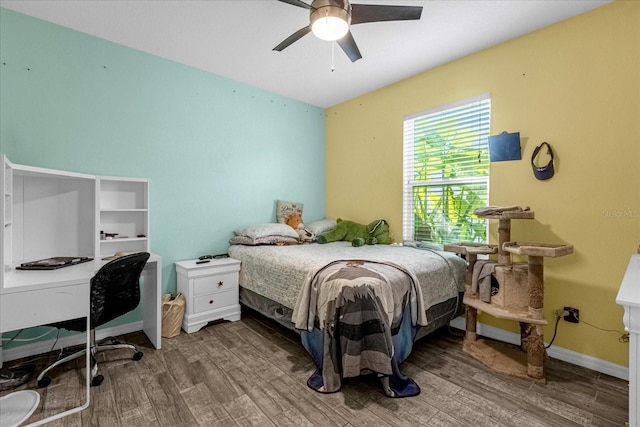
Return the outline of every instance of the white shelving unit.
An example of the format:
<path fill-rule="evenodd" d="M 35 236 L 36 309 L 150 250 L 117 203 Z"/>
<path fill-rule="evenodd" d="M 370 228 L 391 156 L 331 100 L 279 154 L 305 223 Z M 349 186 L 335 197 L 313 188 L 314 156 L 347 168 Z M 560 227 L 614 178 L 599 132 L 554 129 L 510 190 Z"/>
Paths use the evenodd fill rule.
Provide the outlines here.
<path fill-rule="evenodd" d="M 84 256 L 99 259 L 120 252 L 150 252 L 149 233 L 149 203 L 148 180 L 141 178 L 108 177 L 15 164 L 11 163 L 5 155 L 0 155 L 3 196 L 0 200 L 3 226 L 1 231 L 3 244 L 0 256 L 3 269 L 0 279 L 0 293 L 4 293 L 16 266 L 24 262 L 58 256 Z M 100 238 L 100 231 L 116 234 L 115 238 L 107 240 Z"/>
<path fill-rule="evenodd" d="M 0 235 L 3 241 L 2 252 L 4 254 L 11 253 L 12 243 L 12 236 L 11 229 L 13 221 L 13 171 L 9 163 L 3 155 L 2 157 L 2 168 L 0 172 L 3 180 L 3 196 L 0 200 L 1 205 L 0 210 L 3 215 L 3 226 Z M 3 255 L 2 270 L 3 274 L 0 274 L 0 288 L 2 288 L 4 272 L 9 272 L 12 266 L 5 264 L 4 260 L 7 258 Z"/>
<path fill-rule="evenodd" d="M 99 241 L 96 251 L 102 257 L 112 255 L 117 252 L 128 252 L 149 251 L 149 243 L 148 180 L 142 179 L 107 177 L 99 177 L 97 181 L 98 185 L 98 216 L 97 220 Z M 103 234 L 117 234 L 112 238 L 103 238 Z"/>
<path fill-rule="evenodd" d="M 92 175 L 13 164 L 3 154 L 2 158 L 3 178 L 3 236 L 2 266 L 4 266 L 2 283 L 4 287 L 15 266 L 23 262 L 56 256 L 83 256 L 94 257 L 95 232 L 96 228 L 95 213 L 96 178 Z"/>

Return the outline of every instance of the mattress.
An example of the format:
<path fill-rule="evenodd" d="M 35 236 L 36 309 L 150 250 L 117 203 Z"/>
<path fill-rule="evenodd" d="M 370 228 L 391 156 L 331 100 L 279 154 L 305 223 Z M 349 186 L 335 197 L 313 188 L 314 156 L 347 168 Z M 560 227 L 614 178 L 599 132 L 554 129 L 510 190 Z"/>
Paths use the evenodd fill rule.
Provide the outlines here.
<path fill-rule="evenodd" d="M 331 262 L 339 260 L 364 260 L 396 264 L 411 272 L 419 284 L 424 299 L 423 304 L 428 313 L 430 308 L 458 298 L 460 293 L 464 291 L 464 277 L 466 269 L 466 261 L 451 253 L 406 245 L 376 245 L 353 247 L 350 242 L 335 242 L 327 244 L 310 243 L 312 244 L 279 246 L 275 245 L 255 246 L 232 245 L 229 249 L 229 256 L 242 261 L 239 281 L 241 287 L 266 298 L 289 309 L 294 309 L 300 291 L 305 284 L 309 283 L 314 273 Z"/>

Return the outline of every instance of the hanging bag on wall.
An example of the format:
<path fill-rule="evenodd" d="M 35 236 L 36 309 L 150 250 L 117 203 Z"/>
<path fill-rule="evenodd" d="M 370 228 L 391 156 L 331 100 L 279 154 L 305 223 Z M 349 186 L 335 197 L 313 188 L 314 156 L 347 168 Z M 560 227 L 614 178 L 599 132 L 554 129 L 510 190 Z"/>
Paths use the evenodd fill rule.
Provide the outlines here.
<path fill-rule="evenodd" d="M 521 158 L 520 136 L 519 132 L 511 133 L 503 132 L 498 135 L 488 137 L 489 147 L 490 161 L 493 162 L 501 161 L 520 160 Z"/>
<path fill-rule="evenodd" d="M 547 180 L 554 176 L 554 156 L 553 151 L 551 147 L 547 142 L 543 142 L 543 143 L 535 148 L 531 159 L 531 163 L 533 170 L 534 176 L 539 180 Z M 536 166 L 535 160 L 539 153 L 541 148 L 546 145 L 547 149 L 547 154 L 551 157 L 547 165 L 540 167 Z"/>
<path fill-rule="evenodd" d="M 165 294 L 162 298 L 162 328 L 161 335 L 165 338 L 170 338 L 178 335 L 180 332 L 186 306 L 186 301 L 184 297 L 180 292 L 176 294 Z"/>

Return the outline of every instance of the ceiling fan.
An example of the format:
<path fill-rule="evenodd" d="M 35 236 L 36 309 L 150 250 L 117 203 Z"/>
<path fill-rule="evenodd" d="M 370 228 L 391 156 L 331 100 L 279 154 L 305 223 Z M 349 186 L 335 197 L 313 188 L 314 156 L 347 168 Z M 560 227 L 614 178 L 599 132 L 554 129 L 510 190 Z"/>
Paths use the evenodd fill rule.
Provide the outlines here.
<path fill-rule="evenodd" d="M 274 48 L 275 51 L 281 51 L 295 42 L 310 32 L 312 32 L 318 37 L 324 40 L 336 41 L 353 63 L 362 57 L 357 45 L 350 31 L 350 25 L 373 22 L 404 20 L 419 20 L 422 12 L 422 6 L 402 6 L 359 4 L 352 4 L 347 0 L 313 0 L 310 5 L 300 0 L 278 0 L 278 1 L 310 10 L 310 24 L 292 34 Z"/>

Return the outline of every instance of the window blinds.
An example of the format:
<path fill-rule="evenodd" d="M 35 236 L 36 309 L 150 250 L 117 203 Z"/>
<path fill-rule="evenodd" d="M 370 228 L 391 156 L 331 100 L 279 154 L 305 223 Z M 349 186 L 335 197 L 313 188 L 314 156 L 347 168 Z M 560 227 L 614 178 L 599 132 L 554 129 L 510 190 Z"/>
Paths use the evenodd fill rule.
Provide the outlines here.
<path fill-rule="evenodd" d="M 486 223 L 472 215 L 475 208 L 488 205 L 488 189 L 489 167 L 488 139 L 490 128 L 490 94 L 412 115 L 404 119 L 404 142 L 403 167 L 404 171 L 403 212 L 403 239 L 431 241 L 438 243 L 448 243 L 456 241 L 467 241 L 486 242 Z"/>

